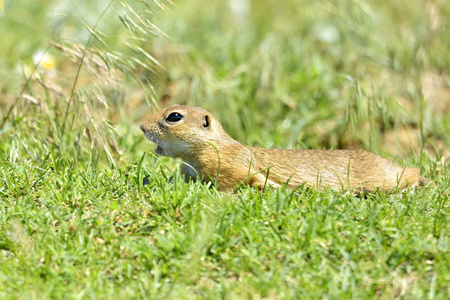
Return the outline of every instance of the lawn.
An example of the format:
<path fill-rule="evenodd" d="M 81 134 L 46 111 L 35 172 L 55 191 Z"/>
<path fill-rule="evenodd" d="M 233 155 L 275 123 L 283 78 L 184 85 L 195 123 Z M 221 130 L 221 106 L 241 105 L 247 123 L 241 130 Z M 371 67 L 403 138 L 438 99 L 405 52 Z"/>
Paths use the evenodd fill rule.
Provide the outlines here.
<path fill-rule="evenodd" d="M 449 299 L 450 289 L 450 1 L 394 1 L 368 0 L 321 1 L 292 0 L 162 1 L 0 1 L 0 198 L 0 298 L 5 299 L 148 299 L 364 299 L 368 298 Z M 179 161 L 154 155 L 155 146 L 146 140 L 138 127 L 145 117 L 167 104 L 199 105 L 212 112 L 231 136 L 245 145 L 291 149 L 366 149 L 408 167 L 418 167 L 433 183 L 427 187 L 390 194 L 379 192 L 362 197 L 340 192 L 303 187 L 293 190 L 269 188 L 263 191 L 243 186 L 235 194 L 225 194 L 206 184 L 185 183 L 178 170 Z"/>

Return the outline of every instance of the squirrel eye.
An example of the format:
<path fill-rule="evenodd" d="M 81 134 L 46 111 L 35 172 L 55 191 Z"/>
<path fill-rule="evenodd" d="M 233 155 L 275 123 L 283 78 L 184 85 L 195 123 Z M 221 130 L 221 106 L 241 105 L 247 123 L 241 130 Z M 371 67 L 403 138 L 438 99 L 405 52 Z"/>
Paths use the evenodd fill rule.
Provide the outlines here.
<path fill-rule="evenodd" d="M 181 114 L 175 112 L 170 114 L 166 117 L 165 121 L 166 120 L 168 122 L 177 122 L 184 118 L 183 117 Z"/>

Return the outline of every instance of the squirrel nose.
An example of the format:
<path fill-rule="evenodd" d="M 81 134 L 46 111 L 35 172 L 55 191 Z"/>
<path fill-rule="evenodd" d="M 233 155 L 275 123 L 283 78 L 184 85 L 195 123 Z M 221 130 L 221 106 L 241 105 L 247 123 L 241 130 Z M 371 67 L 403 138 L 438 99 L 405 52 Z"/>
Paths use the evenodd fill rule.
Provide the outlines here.
<path fill-rule="evenodd" d="M 143 123 L 141 125 L 140 123 L 140 128 L 145 134 L 145 128 Z"/>

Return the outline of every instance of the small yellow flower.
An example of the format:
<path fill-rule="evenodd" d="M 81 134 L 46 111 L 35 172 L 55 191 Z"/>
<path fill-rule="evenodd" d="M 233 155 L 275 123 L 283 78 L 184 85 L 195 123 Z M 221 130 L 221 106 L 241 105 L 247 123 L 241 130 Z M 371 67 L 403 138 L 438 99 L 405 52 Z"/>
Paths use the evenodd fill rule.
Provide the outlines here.
<path fill-rule="evenodd" d="M 33 61 L 36 65 L 37 64 L 39 63 L 39 67 L 44 70 L 46 71 L 50 71 L 54 69 L 55 69 L 55 60 L 52 55 L 41 50 L 39 50 L 33 54 Z"/>

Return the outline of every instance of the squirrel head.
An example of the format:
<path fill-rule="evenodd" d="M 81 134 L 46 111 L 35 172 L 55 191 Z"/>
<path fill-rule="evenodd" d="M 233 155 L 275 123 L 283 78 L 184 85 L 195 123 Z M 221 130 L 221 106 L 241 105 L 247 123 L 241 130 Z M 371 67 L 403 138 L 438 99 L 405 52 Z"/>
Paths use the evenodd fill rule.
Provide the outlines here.
<path fill-rule="evenodd" d="M 223 129 L 221 125 L 212 114 L 202 108 L 182 105 L 172 105 L 151 116 L 140 125 L 140 128 L 144 133 L 147 139 L 157 144 L 156 153 L 160 155 L 172 157 L 178 157 L 184 159 L 188 159 L 200 150 L 209 144 L 213 145 L 227 143 L 237 143 Z"/>

